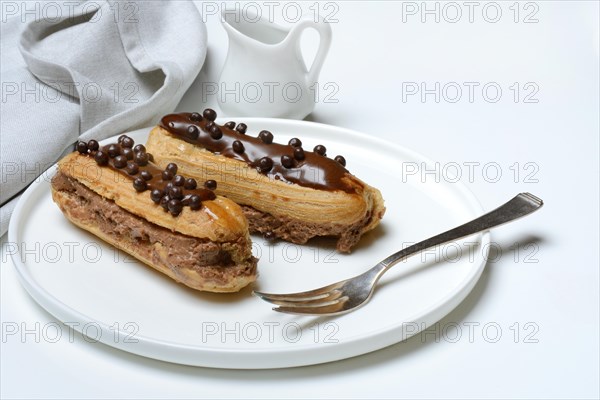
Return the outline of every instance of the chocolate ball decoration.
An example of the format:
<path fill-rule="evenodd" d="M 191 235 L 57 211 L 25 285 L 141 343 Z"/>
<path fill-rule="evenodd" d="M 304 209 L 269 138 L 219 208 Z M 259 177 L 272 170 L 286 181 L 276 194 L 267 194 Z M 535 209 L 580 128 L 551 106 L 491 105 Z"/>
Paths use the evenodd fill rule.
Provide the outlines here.
<path fill-rule="evenodd" d="M 215 111 L 212 109 L 208 108 L 203 111 L 203 117 L 209 120 L 209 121 L 213 121 L 216 119 L 217 115 Z"/>
<path fill-rule="evenodd" d="M 131 161 L 130 160 L 127 164 L 126 170 L 129 175 L 136 175 L 139 171 L 139 166 L 135 163 Z"/>
<path fill-rule="evenodd" d="M 290 146 L 295 147 L 301 147 L 302 145 L 302 143 L 300 139 L 296 138 L 292 138 L 288 143 Z"/>
<path fill-rule="evenodd" d="M 235 153 L 241 154 L 243 153 L 245 149 L 243 144 L 241 141 L 237 140 L 235 140 L 232 144 L 232 148 Z"/>
<path fill-rule="evenodd" d="M 88 145 L 84 142 L 80 141 L 76 144 L 76 149 L 79 153 L 83 154 L 87 154 L 88 149 Z"/>
<path fill-rule="evenodd" d="M 294 150 L 294 157 L 296 160 L 301 161 L 305 159 L 305 157 L 304 150 L 300 147 L 296 147 Z"/>
<path fill-rule="evenodd" d="M 97 164 L 101 166 L 107 165 L 108 161 L 109 161 L 109 157 L 107 153 L 101 150 L 100 150 L 95 153 L 94 158 Z"/>
<path fill-rule="evenodd" d="M 333 159 L 340 164 L 345 167 L 346 165 L 346 161 L 344 157 L 340 155 L 337 156 Z"/>
<path fill-rule="evenodd" d="M 183 191 L 181 187 L 177 186 L 174 186 L 168 190 L 168 194 L 170 198 L 178 200 L 181 200 L 183 197 Z"/>
<path fill-rule="evenodd" d="M 168 211 L 168 202 L 171 200 L 168 195 L 163 195 L 163 197 L 161 198 L 159 203 L 164 210 L 167 211 Z"/>
<path fill-rule="evenodd" d="M 148 171 L 144 170 L 140 172 L 140 177 L 146 181 L 150 181 L 152 178 L 152 174 Z"/>
<path fill-rule="evenodd" d="M 134 144 L 134 140 L 131 138 L 127 136 L 126 136 L 122 139 L 121 144 L 121 146 L 125 148 L 132 148 Z"/>
<path fill-rule="evenodd" d="M 216 140 L 221 139 L 223 135 L 221 130 L 219 126 L 215 124 L 213 124 L 209 130 L 209 133 L 212 138 Z"/>
<path fill-rule="evenodd" d="M 195 179 L 191 178 L 187 178 L 186 180 L 185 178 L 184 188 L 188 190 L 192 190 L 197 188 L 197 183 Z"/>
<path fill-rule="evenodd" d="M 107 151 L 108 155 L 110 158 L 114 158 L 120 155 L 120 150 L 119 146 L 115 144 L 112 144 L 108 146 Z"/>
<path fill-rule="evenodd" d="M 191 210 L 199 210 L 201 207 L 201 200 L 200 196 L 196 195 L 192 195 L 189 199 L 189 203 L 188 204 Z"/>
<path fill-rule="evenodd" d="M 294 160 L 291 156 L 287 155 L 283 155 L 281 158 L 281 164 L 286 168 L 292 168 L 294 165 Z"/>
<path fill-rule="evenodd" d="M 136 152 L 134 156 L 134 161 L 140 166 L 145 166 L 147 165 L 149 160 L 149 156 L 148 153 L 144 152 Z"/>
<path fill-rule="evenodd" d="M 314 152 L 322 156 L 325 156 L 326 154 L 326 147 L 322 145 L 318 145 L 314 147 Z"/>
<path fill-rule="evenodd" d="M 172 199 L 170 201 L 169 199 L 167 206 L 170 213 L 174 216 L 176 216 L 180 214 L 183 208 L 183 204 L 180 200 Z"/>
<path fill-rule="evenodd" d="M 264 157 L 259 160 L 258 165 L 259 168 L 261 172 L 265 173 L 269 171 L 270 171 L 273 166 L 273 162 L 271 158 L 267 157 Z"/>
<path fill-rule="evenodd" d="M 88 149 L 92 151 L 97 151 L 99 148 L 99 142 L 95 140 L 91 139 L 93 140 L 88 141 Z"/>
<path fill-rule="evenodd" d="M 173 179 L 173 184 L 176 186 L 183 186 L 185 182 L 185 178 L 181 175 L 176 175 Z"/>
<path fill-rule="evenodd" d="M 266 130 L 264 130 L 260 132 L 258 137 L 260 138 L 263 143 L 267 144 L 271 144 L 272 143 L 274 138 L 272 133 Z"/>
<path fill-rule="evenodd" d="M 198 128 L 194 125 L 190 125 L 187 130 L 187 136 L 189 139 L 196 140 L 199 136 L 200 132 Z"/>
<path fill-rule="evenodd" d="M 142 192 L 146 190 L 147 188 L 147 183 L 143 179 L 138 177 L 139 178 L 135 178 L 133 182 L 133 186 L 137 192 Z"/>
<path fill-rule="evenodd" d="M 127 163 L 127 159 L 125 156 L 121 155 L 115 157 L 113 161 L 114 166 L 119 169 L 126 167 Z"/>
<path fill-rule="evenodd" d="M 177 172 L 178 168 L 177 164 L 174 163 L 170 163 L 166 166 L 165 171 L 167 171 L 174 176 Z"/>
<path fill-rule="evenodd" d="M 152 201 L 157 204 L 160 203 L 162 196 L 163 198 L 164 193 L 162 190 L 158 189 L 153 189 L 151 192 L 150 196 Z"/>
<path fill-rule="evenodd" d="M 121 155 L 125 156 L 128 160 L 132 160 L 134 154 L 132 149 L 130 148 L 122 148 L 121 151 Z"/>
<path fill-rule="evenodd" d="M 215 190 L 217 187 L 217 182 L 214 180 L 207 180 L 206 182 L 205 180 L 204 187 L 207 189 L 211 190 Z"/>
<path fill-rule="evenodd" d="M 245 134 L 247 130 L 247 125 L 243 123 L 239 123 L 236 128 L 235 128 L 237 132 L 241 134 Z"/>

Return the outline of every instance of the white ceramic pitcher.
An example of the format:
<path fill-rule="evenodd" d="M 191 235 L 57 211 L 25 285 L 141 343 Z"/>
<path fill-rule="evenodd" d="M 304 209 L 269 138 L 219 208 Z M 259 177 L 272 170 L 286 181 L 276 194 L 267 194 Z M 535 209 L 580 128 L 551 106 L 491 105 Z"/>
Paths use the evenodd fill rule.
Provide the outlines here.
<path fill-rule="evenodd" d="M 302 19 L 289 29 L 260 18 L 251 21 L 239 16 L 223 13 L 222 24 L 229 37 L 228 55 L 220 77 L 218 99 L 221 109 L 228 115 L 256 117 L 269 117 L 301 119 L 308 115 L 315 108 L 315 86 L 323 63 L 331 43 L 331 27 L 326 21 L 316 22 L 312 19 Z M 320 44 L 311 67 L 307 68 L 301 52 L 300 39 L 303 31 L 308 28 L 315 28 L 320 36 Z"/>

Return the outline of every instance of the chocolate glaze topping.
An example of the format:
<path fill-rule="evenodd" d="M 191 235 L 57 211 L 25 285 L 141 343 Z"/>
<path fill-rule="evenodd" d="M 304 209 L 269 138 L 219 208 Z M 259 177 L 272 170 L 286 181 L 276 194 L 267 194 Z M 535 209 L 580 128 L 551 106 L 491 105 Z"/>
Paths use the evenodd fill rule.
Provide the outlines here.
<path fill-rule="evenodd" d="M 237 125 L 232 121 L 222 125 L 215 124 L 216 112 L 211 109 L 205 109 L 200 119 L 200 113 L 188 113 L 170 114 L 163 117 L 159 125 L 177 138 L 201 147 L 213 153 L 242 161 L 273 179 L 321 190 L 338 190 L 350 193 L 355 193 L 357 189 L 342 179 L 348 172 L 345 167 L 345 161 L 341 156 L 335 160 L 325 157 L 325 147 L 321 145 L 316 146 L 314 152 L 302 149 L 302 143 L 298 138 L 291 139 L 288 145 L 284 145 L 273 142 L 273 133 L 262 130 L 257 138 L 246 134 L 247 126 L 241 123 Z"/>
<path fill-rule="evenodd" d="M 164 210 L 175 216 L 180 214 L 184 206 L 188 206 L 193 210 L 200 210 L 203 201 L 216 199 L 214 192 L 218 184 L 213 180 L 206 181 L 203 187 L 199 188 L 196 181 L 192 178 L 187 178 L 177 174 L 177 164 L 171 163 L 163 170 L 151 162 L 152 158 L 143 145 L 134 146 L 134 140 L 123 134 L 116 143 L 100 147 L 97 141 L 91 139 L 88 143 L 78 142 L 75 147 L 78 152 L 94 159 L 98 165 L 112 169 L 132 181 L 133 189 L 139 192 L 150 191 L 150 196 L 153 202 L 162 206 Z"/>

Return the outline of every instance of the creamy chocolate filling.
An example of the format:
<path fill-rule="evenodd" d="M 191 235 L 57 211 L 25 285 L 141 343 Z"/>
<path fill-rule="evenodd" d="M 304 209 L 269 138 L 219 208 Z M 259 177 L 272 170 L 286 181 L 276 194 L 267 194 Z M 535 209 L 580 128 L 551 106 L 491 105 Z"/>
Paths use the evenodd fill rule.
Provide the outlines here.
<path fill-rule="evenodd" d="M 103 232 L 125 246 L 135 246 L 136 253 L 158 265 L 167 267 L 184 282 L 185 277 L 181 275 L 181 270 L 196 270 L 207 280 L 225 284 L 233 278 L 240 276 L 251 276 L 256 274 L 256 259 L 251 256 L 251 246 L 249 241 L 241 236 L 237 241 L 220 243 L 188 236 L 180 233 L 168 230 L 130 213 L 109 200 L 101 196 L 62 172 L 58 172 L 52 180 L 52 187 L 56 190 L 68 195 L 70 200 L 68 210 L 63 210 L 73 219 L 87 226 L 95 225 Z"/>

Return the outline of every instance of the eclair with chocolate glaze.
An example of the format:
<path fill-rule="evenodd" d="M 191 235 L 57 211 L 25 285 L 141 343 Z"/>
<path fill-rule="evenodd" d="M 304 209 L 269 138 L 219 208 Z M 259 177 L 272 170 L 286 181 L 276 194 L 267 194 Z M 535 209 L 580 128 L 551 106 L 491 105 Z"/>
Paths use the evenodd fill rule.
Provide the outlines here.
<path fill-rule="evenodd" d="M 132 138 L 122 135 L 117 143 L 101 147 L 97 141 L 79 142 L 74 151 L 58 162 L 58 170 L 51 183 L 52 199 L 71 222 L 179 282 L 194 289 L 213 292 L 235 292 L 255 281 L 257 260 L 252 256 L 247 222 L 239 206 L 232 201 L 214 193 L 217 183 L 213 180 L 199 182 L 192 178 L 181 175 L 175 163 L 160 168 L 152 162 L 153 156 L 141 145 L 134 146 Z"/>
<path fill-rule="evenodd" d="M 253 135 L 249 134 L 247 126 L 243 123 L 228 122 L 222 125 L 215 123 L 216 115 L 215 110 L 207 109 L 202 113 L 185 113 L 165 115 L 158 126 L 151 131 L 146 146 L 154 155 L 156 164 L 163 166 L 173 162 L 178 164 L 182 173 L 200 180 L 211 179 L 220 181 L 216 193 L 231 199 L 240 205 L 248 221 L 251 232 L 263 234 L 267 238 L 278 238 L 302 245 L 315 236 L 331 236 L 337 238 L 337 251 L 348 252 L 358 243 L 362 235 L 378 225 L 385 211 L 384 202 L 379 190 L 370 186 L 351 174 L 346 168 L 346 161 L 342 155 L 329 158 L 325 146 L 317 145 L 311 150 L 305 147 L 300 139 L 294 137 L 286 144 L 276 143 L 274 134 L 265 130 Z"/>

